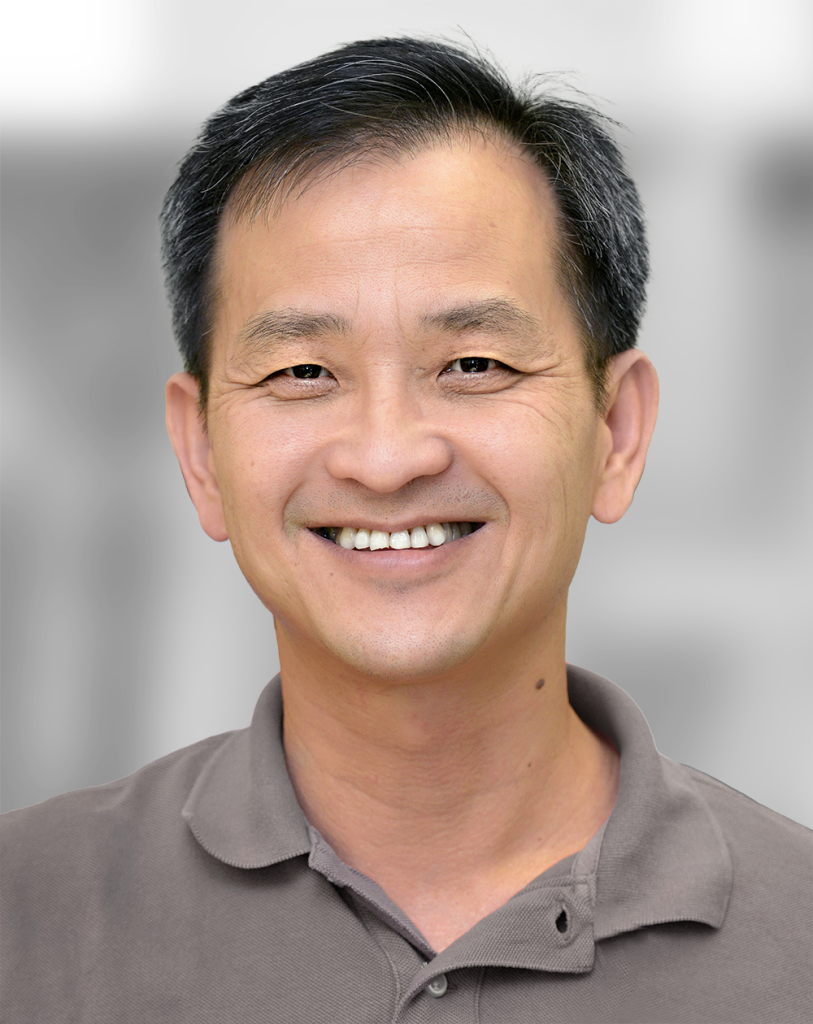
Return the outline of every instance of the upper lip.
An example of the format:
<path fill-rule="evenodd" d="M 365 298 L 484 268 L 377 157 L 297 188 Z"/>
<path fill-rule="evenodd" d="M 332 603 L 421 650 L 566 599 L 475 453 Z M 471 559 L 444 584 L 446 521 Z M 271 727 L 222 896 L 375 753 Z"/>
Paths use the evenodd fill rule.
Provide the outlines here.
<path fill-rule="evenodd" d="M 412 530 L 417 527 L 424 527 L 432 523 L 484 522 L 484 519 L 462 517 L 452 515 L 440 516 L 432 515 L 426 518 L 412 517 L 388 523 L 380 520 L 376 522 L 369 518 L 362 515 L 356 518 L 348 517 L 339 522 L 333 517 L 327 517 L 323 520 L 309 525 L 308 529 L 316 529 L 324 527 L 331 527 L 340 528 L 348 526 L 353 528 L 392 533 Z"/>

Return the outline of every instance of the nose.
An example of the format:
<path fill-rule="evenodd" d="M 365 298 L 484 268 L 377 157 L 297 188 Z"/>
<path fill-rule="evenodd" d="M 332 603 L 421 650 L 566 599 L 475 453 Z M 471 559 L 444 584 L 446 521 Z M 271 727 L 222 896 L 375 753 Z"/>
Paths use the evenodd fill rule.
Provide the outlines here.
<path fill-rule="evenodd" d="M 399 389 L 388 388 L 364 395 L 358 395 L 345 422 L 328 448 L 326 461 L 328 470 L 335 479 L 354 480 L 374 492 L 393 493 L 417 478 L 438 475 L 450 466 L 453 458 L 453 448 L 449 439 L 444 436 L 438 422 L 425 414 L 416 398 Z"/>

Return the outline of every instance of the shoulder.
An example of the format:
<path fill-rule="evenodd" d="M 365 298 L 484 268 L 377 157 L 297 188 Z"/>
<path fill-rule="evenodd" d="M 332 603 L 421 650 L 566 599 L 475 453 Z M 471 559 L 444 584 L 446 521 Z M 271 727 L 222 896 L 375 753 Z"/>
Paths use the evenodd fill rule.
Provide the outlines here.
<path fill-rule="evenodd" d="M 765 806 L 718 780 L 696 769 L 680 765 L 706 802 L 720 826 L 732 852 L 741 864 L 778 872 L 793 867 L 813 873 L 813 831 Z"/>
<path fill-rule="evenodd" d="M 731 891 L 722 931 L 729 949 L 737 949 L 739 958 L 746 963 L 756 950 L 761 950 L 762 967 L 771 962 L 776 977 L 785 977 L 790 985 L 799 971 L 807 972 L 813 950 L 813 832 L 702 772 L 681 766 L 708 806 L 719 828 L 731 861 L 732 876 Z"/>
<path fill-rule="evenodd" d="M 225 733 L 204 740 L 160 758 L 124 778 L 102 785 L 59 795 L 41 803 L 0 815 L 0 853 L 6 878 L 14 876 L 14 887 L 4 886 L 8 898 L 10 887 L 19 895 L 27 880 L 33 883 L 37 877 L 46 875 L 53 881 L 71 871 L 75 889 L 84 874 L 90 876 L 99 869 L 100 862 L 151 844 L 156 848 L 173 846 L 170 836 L 184 827 L 181 810 L 197 777 L 204 766 L 233 733 Z"/>
<path fill-rule="evenodd" d="M 181 971 L 186 948 L 193 953 L 206 911 L 198 891 L 213 869 L 181 814 L 198 777 L 239 732 L 212 737 L 168 755 L 115 782 L 65 794 L 0 817 L 0 863 L 3 875 L 0 944 L 4 997 L 15 1020 L 165 1019 L 163 1011 L 178 998 L 175 970 Z M 132 1013 L 110 1011 L 110 1005 L 125 1005 L 134 999 Z M 184 928 L 177 918 L 192 915 L 197 929 Z"/>

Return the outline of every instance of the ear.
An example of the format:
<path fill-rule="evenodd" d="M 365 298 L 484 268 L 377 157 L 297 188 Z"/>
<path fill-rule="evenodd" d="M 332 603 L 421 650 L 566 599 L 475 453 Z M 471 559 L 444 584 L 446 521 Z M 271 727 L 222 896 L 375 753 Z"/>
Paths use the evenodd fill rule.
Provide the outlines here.
<path fill-rule="evenodd" d="M 594 518 L 603 523 L 613 523 L 621 518 L 629 506 L 643 471 L 647 452 L 656 421 L 659 389 L 657 373 L 649 359 L 638 350 L 629 350 L 611 358 L 608 385 L 608 410 L 601 428 L 605 435 L 606 444 L 592 511 Z"/>
<path fill-rule="evenodd" d="M 220 492 L 216 475 L 208 431 L 199 408 L 199 385 L 197 379 L 187 373 L 177 373 L 166 384 L 166 423 L 171 442 L 182 471 L 188 492 L 197 509 L 201 525 L 206 533 L 214 540 L 223 541 L 228 539 Z"/>

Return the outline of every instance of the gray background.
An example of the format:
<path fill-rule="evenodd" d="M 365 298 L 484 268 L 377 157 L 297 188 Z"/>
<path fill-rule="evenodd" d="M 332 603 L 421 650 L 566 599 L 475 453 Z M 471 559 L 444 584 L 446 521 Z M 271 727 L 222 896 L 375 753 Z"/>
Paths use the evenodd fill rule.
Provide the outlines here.
<path fill-rule="evenodd" d="M 662 374 L 662 412 L 644 479 L 626 519 L 611 528 L 592 523 L 571 598 L 568 658 L 613 678 L 630 691 L 648 716 L 660 749 L 813 826 L 810 651 L 810 350 L 813 202 L 811 6 L 799 2 L 407 3 L 41 3 L 5 16 L 3 177 L 3 808 L 7 809 L 120 776 L 183 744 L 248 722 L 258 692 L 278 666 L 271 620 L 242 579 L 229 551 L 201 532 L 163 429 L 163 383 L 178 367 L 162 292 L 156 219 L 163 194 L 200 121 L 240 88 L 344 41 L 383 34 L 441 33 L 488 47 L 510 72 L 558 71 L 630 129 L 621 138 L 648 209 L 654 273 L 641 343 Z"/>

